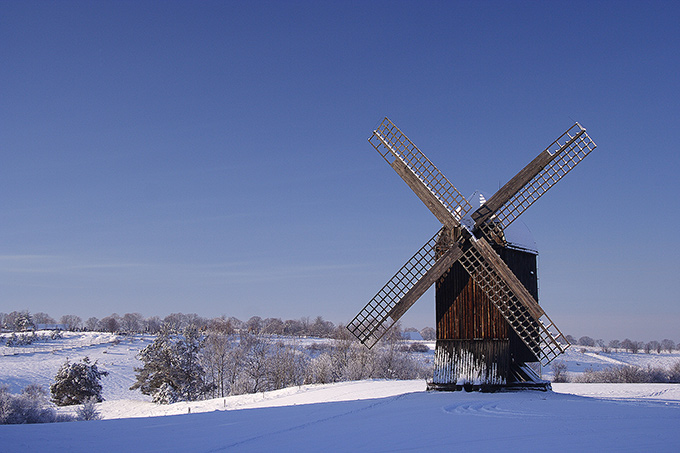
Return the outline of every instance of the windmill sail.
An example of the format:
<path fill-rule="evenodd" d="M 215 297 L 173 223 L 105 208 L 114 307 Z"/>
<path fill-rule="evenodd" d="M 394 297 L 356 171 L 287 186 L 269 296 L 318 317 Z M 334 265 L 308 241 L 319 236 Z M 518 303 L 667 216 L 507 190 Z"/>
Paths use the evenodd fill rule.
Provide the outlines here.
<path fill-rule="evenodd" d="M 481 207 L 472 214 L 476 227 L 484 227 L 489 219 L 493 218 L 492 226 L 504 229 L 587 156 L 596 146 L 579 123 L 576 123 L 557 139 L 505 185 Z"/>
<path fill-rule="evenodd" d="M 438 253 L 438 242 L 443 229 L 436 234 L 408 260 L 404 266 L 392 277 L 347 326 L 348 330 L 370 349 L 389 329 L 425 292 L 441 275 L 445 273 L 463 252 L 455 245 L 443 253 Z"/>
<path fill-rule="evenodd" d="M 371 144 L 416 193 L 441 222 L 452 228 L 459 225 L 458 223 L 472 207 L 465 198 L 439 170 L 401 130 L 386 117 L 379 127 L 368 140 Z M 455 219 L 455 224 L 450 222 L 440 211 L 440 205 Z M 423 193 L 423 189 L 427 189 L 427 193 Z M 411 173 L 415 178 L 410 177 Z"/>

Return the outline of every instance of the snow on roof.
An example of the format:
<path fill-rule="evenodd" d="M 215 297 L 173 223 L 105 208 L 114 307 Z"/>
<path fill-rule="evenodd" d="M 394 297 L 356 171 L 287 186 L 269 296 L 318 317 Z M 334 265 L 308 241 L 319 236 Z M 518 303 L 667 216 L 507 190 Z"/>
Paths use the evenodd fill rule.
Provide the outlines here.
<path fill-rule="evenodd" d="M 415 331 L 406 331 L 402 333 L 402 338 L 409 340 L 414 340 L 423 341 L 423 337 L 422 336 L 419 332 Z"/>

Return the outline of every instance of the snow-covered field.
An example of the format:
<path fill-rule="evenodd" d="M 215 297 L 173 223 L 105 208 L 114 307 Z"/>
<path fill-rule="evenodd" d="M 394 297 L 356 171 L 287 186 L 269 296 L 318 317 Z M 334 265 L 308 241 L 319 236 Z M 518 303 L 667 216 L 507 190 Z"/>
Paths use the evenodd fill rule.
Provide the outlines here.
<path fill-rule="evenodd" d="M 366 381 L 296 387 L 271 392 L 160 406 L 152 403 L 140 393 L 127 390 L 134 380 L 135 354 L 151 341 L 151 337 L 118 337 L 107 334 L 65 334 L 63 339 L 14 348 L 0 347 L 0 385 L 8 385 L 15 393 L 31 382 L 48 387 L 59 367 L 67 357 L 74 362 L 87 355 L 110 374 L 102 380 L 106 401 L 98 406 L 105 420 L 37 425 L 0 425 L 0 451 L 197 451 L 398 451 L 431 450 L 438 451 L 537 450 L 554 449 L 562 451 L 680 451 L 680 384 L 553 384 L 554 392 L 531 391 L 508 393 L 425 392 L 425 381 Z M 678 354 L 628 354 L 621 351 L 604 355 L 593 349 L 572 348 L 563 358 L 572 376 L 588 368 L 599 369 L 621 362 L 641 365 L 664 366 L 680 359 Z M 67 412 L 74 408 L 59 408 Z"/>

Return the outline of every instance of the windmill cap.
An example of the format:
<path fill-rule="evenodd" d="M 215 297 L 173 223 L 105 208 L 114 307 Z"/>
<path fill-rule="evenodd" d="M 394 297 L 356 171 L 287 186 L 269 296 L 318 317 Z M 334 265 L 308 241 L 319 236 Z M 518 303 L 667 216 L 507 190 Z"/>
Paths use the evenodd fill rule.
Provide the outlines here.
<path fill-rule="evenodd" d="M 525 223 L 521 219 L 517 219 L 504 229 L 505 238 L 510 248 L 514 248 L 533 253 L 538 254 L 536 243 L 533 235 Z M 474 225 L 470 214 L 480 207 L 490 198 L 484 192 L 477 190 L 467 199 L 472 206 L 466 217 L 460 222 L 465 224 L 470 222 Z"/>

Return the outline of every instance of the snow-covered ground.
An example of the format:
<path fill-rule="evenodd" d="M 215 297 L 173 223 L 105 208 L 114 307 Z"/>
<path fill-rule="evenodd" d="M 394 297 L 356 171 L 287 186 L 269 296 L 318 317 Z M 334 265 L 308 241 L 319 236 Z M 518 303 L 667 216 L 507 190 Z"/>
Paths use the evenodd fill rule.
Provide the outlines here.
<path fill-rule="evenodd" d="M 365 381 L 295 387 L 271 392 L 168 405 L 155 405 L 138 392 L 127 390 L 134 380 L 135 354 L 153 339 L 149 337 L 117 337 L 106 334 L 67 334 L 64 339 L 14 348 L 11 355 L 0 355 L 0 382 L 17 392 L 28 383 L 37 383 L 47 387 L 66 357 L 75 362 L 86 355 L 111 374 L 102 380 L 106 401 L 98 405 L 105 420 L 37 425 L 0 425 L 0 451 L 192 451 L 358 451 L 403 451 L 426 450 L 442 451 L 533 450 L 556 449 L 562 451 L 680 451 L 680 384 L 553 384 L 554 392 L 531 391 L 508 393 L 425 392 L 425 381 Z M 628 354 L 624 352 L 597 355 L 595 349 L 572 348 L 563 358 L 571 374 L 576 374 L 589 367 L 600 369 L 618 362 L 663 367 L 680 359 L 678 354 Z"/>

